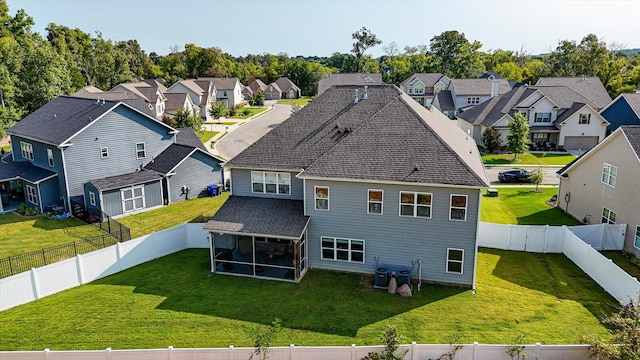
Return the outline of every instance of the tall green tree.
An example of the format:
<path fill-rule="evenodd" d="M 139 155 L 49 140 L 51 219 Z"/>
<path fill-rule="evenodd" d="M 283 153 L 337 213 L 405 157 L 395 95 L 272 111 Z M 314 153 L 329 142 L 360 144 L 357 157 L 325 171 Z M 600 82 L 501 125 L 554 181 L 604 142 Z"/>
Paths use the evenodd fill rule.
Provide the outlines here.
<path fill-rule="evenodd" d="M 355 57 L 355 65 L 354 72 L 361 72 L 365 71 L 365 65 L 363 62 L 363 56 L 366 50 L 370 48 L 375 47 L 383 42 L 377 38 L 378 37 L 365 27 L 363 27 L 351 35 L 354 41 L 352 50 L 351 51 Z"/>
<path fill-rule="evenodd" d="M 501 143 L 500 136 L 500 132 L 492 127 L 487 127 L 482 134 L 482 138 L 481 140 L 483 145 L 488 153 L 493 153 L 497 150 Z"/>
<path fill-rule="evenodd" d="M 179 108 L 173 116 L 165 115 L 163 118 L 163 120 L 166 124 L 175 128 L 184 128 L 191 127 L 196 131 L 201 130 L 202 125 L 204 121 L 201 117 L 192 113 L 189 109 L 183 108 Z"/>
<path fill-rule="evenodd" d="M 454 30 L 446 31 L 434 37 L 430 40 L 430 52 L 437 64 L 438 71 L 450 77 L 457 78 L 475 77 L 481 74 L 484 70 L 484 64 L 481 59 L 478 49 L 483 45 L 478 41 L 470 42 L 466 39 L 465 34 Z"/>
<path fill-rule="evenodd" d="M 509 132 L 506 138 L 507 145 L 509 152 L 514 153 L 514 161 L 516 160 L 518 154 L 522 154 L 528 150 L 529 140 L 529 125 L 527 119 L 521 114 L 517 112 L 514 115 L 514 120 L 508 123 Z"/>

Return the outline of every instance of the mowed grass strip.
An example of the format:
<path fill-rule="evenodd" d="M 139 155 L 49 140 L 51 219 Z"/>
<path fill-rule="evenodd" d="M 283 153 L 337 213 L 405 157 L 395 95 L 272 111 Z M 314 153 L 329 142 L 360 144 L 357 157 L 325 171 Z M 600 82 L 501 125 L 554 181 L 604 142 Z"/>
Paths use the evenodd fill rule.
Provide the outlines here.
<path fill-rule="evenodd" d="M 529 153 L 519 154 L 517 157 L 517 161 L 513 161 L 515 155 L 511 154 L 496 154 L 482 155 L 482 160 L 485 165 L 502 165 L 511 164 L 515 166 L 520 165 L 537 165 L 541 163 L 545 165 L 565 165 L 577 158 L 575 156 L 567 153 Z"/>
<path fill-rule="evenodd" d="M 601 316 L 613 311 L 614 300 L 563 255 L 547 255 L 484 249 L 478 253 L 477 295 L 466 289 L 426 284 L 409 299 L 371 288 L 372 278 L 359 275 L 312 270 L 297 284 L 224 275 L 210 275 L 209 252 L 205 249 L 190 249 L 152 261 L 100 280 L 0 313 L 0 350 L 26 350 L 103 349 L 109 347 L 116 349 L 180 347 L 252 347 L 251 333 L 256 329 L 264 330 L 276 317 L 282 319 L 283 330 L 275 339 L 274 346 L 303 345 L 377 345 L 382 330 L 388 325 L 395 325 L 408 342 L 429 343 L 446 343 L 451 335 L 458 335 L 462 343 L 509 343 L 517 334 L 524 334 L 527 343 L 560 344 L 575 343 L 580 336 L 594 334 L 608 338 L 608 331 L 598 322 Z"/>
<path fill-rule="evenodd" d="M 276 102 L 279 104 L 283 104 L 306 106 L 313 98 L 309 97 L 301 97 L 303 98 L 295 99 L 281 99 Z"/>
<path fill-rule="evenodd" d="M 535 187 L 530 188 L 526 187 L 495 187 L 498 191 L 498 197 L 494 197 L 482 196 L 481 221 L 505 224 L 534 225 L 578 225 L 579 222 L 562 211 L 546 203 L 553 195 L 557 194 L 557 188 L 540 188 L 538 192 L 531 192 Z"/>
<path fill-rule="evenodd" d="M 85 238 L 102 235 L 104 233 L 92 226 L 87 224 L 80 220 L 75 218 L 70 218 L 58 220 L 41 215 L 33 217 L 23 217 L 14 213 L 0 214 L 0 258 L 4 258 L 42 249 L 79 240 Z"/>
<path fill-rule="evenodd" d="M 182 224 L 192 222 L 206 222 L 222 205 L 227 200 L 229 193 L 225 192 L 220 195 L 215 197 L 207 197 L 195 198 L 171 204 L 161 208 L 128 216 L 116 220 L 131 229 L 131 237 L 134 238 Z"/>

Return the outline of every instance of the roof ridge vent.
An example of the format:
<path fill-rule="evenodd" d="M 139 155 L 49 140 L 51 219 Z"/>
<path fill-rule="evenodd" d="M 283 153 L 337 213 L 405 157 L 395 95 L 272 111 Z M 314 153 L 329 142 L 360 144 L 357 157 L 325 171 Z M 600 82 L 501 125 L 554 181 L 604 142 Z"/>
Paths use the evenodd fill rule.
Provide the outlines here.
<path fill-rule="evenodd" d="M 355 97 L 353 101 L 354 104 L 357 104 L 359 100 L 358 97 L 358 89 L 355 89 Z"/>

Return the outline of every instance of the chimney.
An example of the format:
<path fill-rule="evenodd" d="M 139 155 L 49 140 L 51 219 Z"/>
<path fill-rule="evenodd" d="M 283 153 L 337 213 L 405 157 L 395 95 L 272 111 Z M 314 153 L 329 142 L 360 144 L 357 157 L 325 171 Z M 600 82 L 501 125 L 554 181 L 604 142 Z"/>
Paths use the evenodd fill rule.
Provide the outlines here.
<path fill-rule="evenodd" d="M 500 85 L 498 81 L 496 80 L 492 80 L 491 83 L 491 99 L 499 94 L 499 87 Z"/>

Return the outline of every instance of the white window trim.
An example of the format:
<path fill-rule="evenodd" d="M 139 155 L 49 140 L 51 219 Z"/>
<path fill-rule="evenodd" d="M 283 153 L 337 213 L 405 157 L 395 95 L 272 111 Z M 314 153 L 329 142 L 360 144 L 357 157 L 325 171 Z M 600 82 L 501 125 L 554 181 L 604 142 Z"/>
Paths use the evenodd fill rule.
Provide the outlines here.
<path fill-rule="evenodd" d="M 121 189 L 121 201 L 123 213 L 129 213 L 145 209 L 146 205 L 145 192 L 144 185 L 137 185 L 139 186 L 134 186 L 126 188 Z M 126 210 L 125 201 L 129 200 L 133 200 L 133 206 L 132 210 Z M 142 199 L 142 206 L 138 208 L 135 207 L 135 199 L 140 198 Z M 130 189 L 132 193 L 132 197 L 125 199 L 124 196 L 124 192 Z M 135 190 L 139 188 L 143 190 L 141 196 L 135 197 Z"/>
<path fill-rule="evenodd" d="M 48 165 L 51 167 L 55 167 L 55 163 L 53 155 L 53 150 L 49 148 L 47 148 L 47 153 Z"/>
<path fill-rule="evenodd" d="M 251 171 L 250 177 L 251 187 L 251 193 L 258 193 L 274 195 L 291 195 L 291 174 L 287 172 L 260 171 Z M 274 173 L 276 180 L 276 193 L 270 193 L 266 192 L 266 184 L 267 186 L 266 177 L 266 173 Z M 261 174 L 262 178 L 262 191 L 255 191 L 253 185 L 255 183 L 257 183 L 253 181 L 254 174 Z M 288 192 L 280 192 L 280 185 L 288 185 Z M 279 180 L 281 175 L 287 175 L 284 177 L 288 178 L 288 184 L 286 181 L 282 183 Z"/>
<path fill-rule="evenodd" d="M 136 159 L 142 159 L 146 158 L 146 146 L 145 142 L 139 142 L 135 144 Z M 142 144 L 143 148 L 142 150 L 138 150 L 138 145 Z M 140 152 L 142 151 L 144 156 L 139 156 L 139 152 Z"/>
<path fill-rule="evenodd" d="M 328 186 L 314 186 L 314 206 L 315 210 L 322 211 L 329 211 L 330 207 L 330 190 Z M 317 195 L 317 189 L 320 188 L 326 188 L 327 190 L 327 199 L 326 197 L 327 203 L 327 207 L 326 209 L 318 208 L 317 204 L 317 200 L 321 199 L 324 200 L 324 198 L 319 198 Z"/>
<path fill-rule="evenodd" d="M 109 156 L 109 154 L 108 147 L 101 147 L 100 150 L 100 154 L 101 158 L 108 158 Z"/>
<path fill-rule="evenodd" d="M 445 271 L 447 273 L 462 275 L 464 272 L 464 249 L 454 248 L 447 248 L 446 264 Z M 451 260 L 449 259 L 450 253 L 451 250 L 458 251 L 462 252 L 462 260 Z M 449 266 L 448 266 L 450 262 L 456 263 L 460 263 L 461 267 L 461 271 L 459 272 L 449 271 Z"/>
<path fill-rule="evenodd" d="M 586 114 L 582 113 L 580 113 L 578 119 L 578 124 L 582 125 L 585 124 L 590 124 L 590 120 L 591 114 L 587 113 Z M 586 121 L 583 122 L 583 116 L 586 117 Z"/>
<path fill-rule="evenodd" d="M 551 120 L 552 114 L 548 112 L 536 112 L 535 115 L 534 119 L 534 123 L 551 123 Z M 538 121 L 538 115 L 542 115 L 543 114 L 547 114 L 550 116 L 546 117 L 540 117 L 540 120 L 542 121 Z M 543 121 L 544 119 L 548 119 L 548 121 Z"/>
<path fill-rule="evenodd" d="M 640 225 L 636 225 L 635 229 L 634 238 L 634 243 L 633 243 L 635 248 L 640 250 L 640 247 L 636 246 L 636 242 L 640 242 Z"/>
<path fill-rule="evenodd" d="M 96 206 L 96 197 L 94 192 L 89 191 L 88 193 L 89 195 L 89 201 L 92 206 Z"/>
<path fill-rule="evenodd" d="M 21 151 L 21 156 L 26 159 L 33 161 L 34 159 L 33 147 L 31 143 L 21 141 L 20 143 Z"/>
<path fill-rule="evenodd" d="M 367 194 L 367 214 L 378 215 L 383 215 L 384 211 L 384 190 L 380 189 L 368 189 Z M 381 192 L 382 198 L 381 202 L 375 201 L 371 201 L 369 198 L 369 193 L 372 191 Z M 372 203 L 380 203 L 380 213 L 374 213 L 370 212 L 370 204 Z"/>
<path fill-rule="evenodd" d="M 450 197 L 449 216 L 449 220 L 454 221 L 466 221 L 467 219 L 468 207 L 468 197 L 467 195 L 459 194 L 451 194 Z M 453 197 L 455 196 L 461 196 L 465 198 L 465 206 L 463 207 L 459 207 L 453 206 Z M 453 208 L 454 209 L 460 209 L 464 210 L 464 218 L 462 219 L 453 219 L 451 216 Z"/>
<path fill-rule="evenodd" d="M 603 206 L 602 216 L 601 214 L 601 223 L 608 224 L 616 224 L 616 223 L 615 219 L 612 223 L 611 218 L 611 214 L 614 214 L 617 221 L 617 213 L 608 208 L 604 207 Z M 607 217 L 605 217 L 604 212 L 605 214 L 605 209 L 608 213 Z M 602 221 L 603 217 L 604 218 L 608 221 L 606 223 Z"/>
<path fill-rule="evenodd" d="M 366 260 L 366 247 L 365 240 L 345 238 L 326 236 L 320 236 L 320 250 L 321 260 L 335 261 L 342 262 L 349 262 L 353 263 L 364 264 Z M 337 254 L 337 240 L 348 240 L 348 249 L 339 249 L 343 251 L 347 251 L 348 255 L 348 260 L 338 259 Z M 352 241 L 357 241 L 362 242 L 362 251 L 358 250 L 352 250 Z M 323 246 L 323 239 L 329 239 L 333 240 L 333 248 L 327 248 Z M 353 252 L 362 253 L 362 261 L 356 261 L 352 260 L 352 256 Z M 323 250 L 327 249 L 333 250 L 333 258 L 325 258 Z"/>
<path fill-rule="evenodd" d="M 36 188 L 30 185 L 26 184 L 25 185 L 27 192 L 27 201 L 35 205 L 38 205 L 38 201 Z"/>
<path fill-rule="evenodd" d="M 433 204 L 434 198 L 432 193 L 423 192 L 401 191 L 399 193 L 399 216 L 404 217 L 411 217 L 418 218 L 431 219 L 432 217 Z M 402 215 L 402 206 L 405 205 L 409 206 L 408 202 L 407 204 L 402 203 L 402 193 L 410 193 L 414 194 L 413 215 Z M 417 204 L 418 198 L 418 194 L 429 195 L 431 199 L 431 205 L 421 205 Z M 417 212 L 418 206 L 429 207 L 429 217 L 423 216 L 417 216 Z"/>
<path fill-rule="evenodd" d="M 608 163 L 604 162 L 602 171 L 601 182 L 611 187 L 615 188 L 616 182 L 617 181 L 618 167 Z M 611 175 L 612 171 L 611 171 L 614 167 L 616 175 Z M 608 168 L 608 171 L 605 170 Z M 606 182 L 605 180 L 606 177 Z"/>

